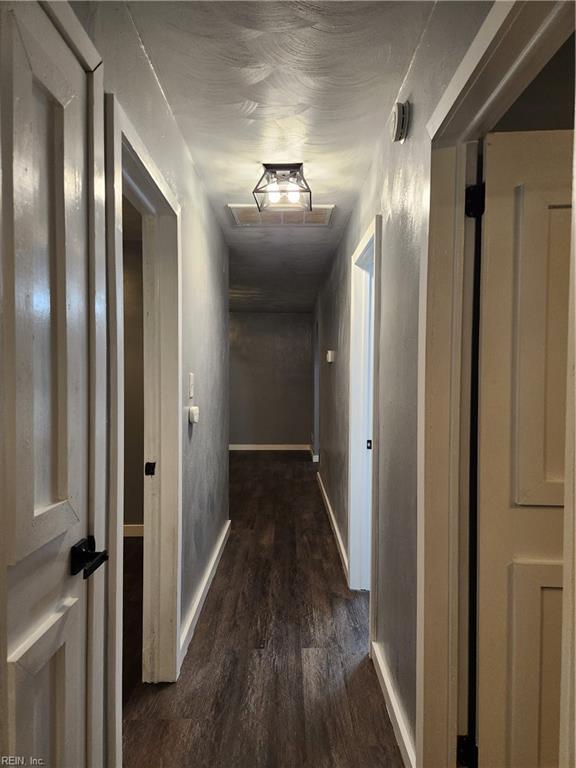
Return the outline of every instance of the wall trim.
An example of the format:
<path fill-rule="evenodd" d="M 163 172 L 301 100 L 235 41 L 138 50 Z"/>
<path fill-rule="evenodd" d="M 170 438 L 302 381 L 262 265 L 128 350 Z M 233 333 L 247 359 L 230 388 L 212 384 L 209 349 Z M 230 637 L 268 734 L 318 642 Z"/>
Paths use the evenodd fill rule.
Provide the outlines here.
<path fill-rule="evenodd" d="M 189 647 L 205 601 L 230 534 L 231 521 L 227 520 L 217 541 L 201 582 L 194 597 L 192 604 L 181 626 L 179 657 L 179 668 L 183 662 Z"/>
<path fill-rule="evenodd" d="M 71 7 L 67 2 L 60 2 L 53 0 L 40 0 L 39 5 L 47 15 L 73 52 L 86 72 L 93 72 L 103 62 L 100 54 Z"/>
<path fill-rule="evenodd" d="M 311 449 L 309 444 L 229 444 L 229 451 L 309 451 Z"/>
<path fill-rule="evenodd" d="M 347 553 L 343 543 L 338 525 L 326 490 L 319 471 L 316 474 L 322 497 L 327 514 L 336 540 L 337 546 L 347 583 L 349 574 L 348 559 Z"/>
<path fill-rule="evenodd" d="M 123 528 L 124 538 L 133 537 L 144 537 L 144 524 L 124 524 Z"/>
<path fill-rule="evenodd" d="M 427 123 L 427 131 L 436 146 L 448 146 L 480 137 L 492 128 L 575 29 L 573 4 L 558 0 L 544 4 L 508 0 L 494 3 Z"/>
<path fill-rule="evenodd" d="M 371 642 L 371 656 L 384 697 L 386 706 L 404 763 L 405 768 L 416 768 L 416 756 L 414 739 L 401 702 L 396 692 L 391 674 L 381 646 L 376 642 Z"/>

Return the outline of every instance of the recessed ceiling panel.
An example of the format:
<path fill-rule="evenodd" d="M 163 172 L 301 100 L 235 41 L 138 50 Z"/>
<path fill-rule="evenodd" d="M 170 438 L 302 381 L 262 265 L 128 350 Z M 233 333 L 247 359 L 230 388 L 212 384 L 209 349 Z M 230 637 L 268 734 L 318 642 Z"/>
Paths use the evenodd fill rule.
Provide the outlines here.
<path fill-rule="evenodd" d="M 311 211 L 301 210 L 265 210 L 260 212 L 255 205 L 230 204 L 228 207 L 235 225 L 245 227 L 274 227 L 299 226 L 326 227 L 330 225 L 331 220 L 334 209 L 334 205 L 316 205 Z"/>

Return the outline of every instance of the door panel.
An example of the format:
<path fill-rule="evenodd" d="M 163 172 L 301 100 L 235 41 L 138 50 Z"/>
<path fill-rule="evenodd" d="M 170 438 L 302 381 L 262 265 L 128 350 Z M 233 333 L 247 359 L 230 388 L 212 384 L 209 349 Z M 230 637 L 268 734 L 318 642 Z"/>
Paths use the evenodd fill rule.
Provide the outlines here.
<path fill-rule="evenodd" d="M 79 630 L 79 598 L 66 598 L 60 602 L 57 608 L 32 632 L 28 634 L 23 642 L 8 658 L 9 672 L 9 695 L 14 703 L 10 712 L 9 733 L 9 749 L 11 754 L 20 755 L 43 756 L 49 766 L 83 765 L 83 757 L 78 740 L 73 739 L 67 730 L 77 719 L 79 714 L 72 709 L 78 704 L 75 693 L 77 668 L 74 662 L 77 655 L 74 648 Z"/>
<path fill-rule="evenodd" d="M 2 93 L 2 156 L 3 182 L 2 221 L 4 304 L 4 355 L 2 371 L 5 403 L 5 505 L 8 571 L 7 575 L 8 753 L 41 758 L 50 766 L 81 768 L 86 762 L 86 584 L 81 575 L 70 576 L 70 547 L 88 534 L 89 442 L 89 348 L 88 122 L 87 75 L 42 10 L 35 3 L 3 4 L 0 13 Z"/>
<path fill-rule="evenodd" d="M 75 431 L 68 446 L 68 420 L 76 418 L 72 411 L 76 404 L 68 401 L 67 393 L 69 388 L 67 365 L 69 334 L 67 319 L 67 271 L 85 271 L 81 253 L 78 268 L 67 264 L 72 254 L 64 242 L 71 229 L 86 226 L 86 221 L 72 218 L 67 233 L 65 222 L 65 195 L 76 196 L 73 188 L 65 190 L 65 181 L 73 185 L 77 166 L 85 163 L 82 147 L 79 158 L 70 151 L 65 163 L 63 147 L 82 130 L 85 119 L 85 75 L 69 53 L 79 76 L 79 93 L 75 94 L 29 29 L 25 19 L 8 12 L 5 33 L 11 53 L 13 100 L 13 212 L 15 305 L 14 322 L 17 410 L 15 423 L 18 458 L 15 468 L 17 489 L 10 562 L 14 563 L 66 530 L 80 518 L 75 507 L 85 505 L 85 488 L 69 486 L 69 478 L 81 480 L 82 451 L 87 448 L 85 436 Z"/>
<path fill-rule="evenodd" d="M 562 610 L 562 567 L 554 563 L 530 562 L 515 562 L 511 567 L 511 667 L 510 766 L 554 766 L 558 764 L 558 752 L 560 717 L 560 665 Z"/>
<path fill-rule="evenodd" d="M 562 555 L 564 454 L 572 148 L 572 131 L 552 132 L 492 134 L 487 137 L 485 157 L 486 204 L 482 256 L 479 395 L 478 586 L 478 730 L 479 764 L 485 768 L 557 766 L 559 729 L 561 561 Z"/>
<path fill-rule="evenodd" d="M 553 188 L 543 184 L 517 185 L 514 190 L 514 251 L 515 257 L 517 309 L 513 330 L 516 363 L 513 381 L 515 396 L 514 406 L 516 473 L 516 504 L 528 506 L 563 506 L 567 334 L 571 209 L 568 203 L 571 198 L 570 186 Z"/>

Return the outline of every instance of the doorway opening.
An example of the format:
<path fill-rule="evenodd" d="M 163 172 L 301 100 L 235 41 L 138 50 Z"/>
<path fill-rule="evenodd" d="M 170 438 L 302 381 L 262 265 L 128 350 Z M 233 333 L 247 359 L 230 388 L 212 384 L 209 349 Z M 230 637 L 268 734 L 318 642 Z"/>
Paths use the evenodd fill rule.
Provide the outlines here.
<path fill-rule="evenodd" d="M 122 678 L 123 692 L 123 706 L 142 677 L 143 606 L 144 495 L 144 477 L 142 469 L 144 465 L 144 337 L 142 238 L 142 216 L 124 195 L 122 205 L 123 289 L 124 363 L 124 524 L 123 611 Z"/>
<path fill-rule="evenodd" d="M 351 296 L 349 428 L 349 529 L 348 576 L 350 589 L 371 590 L 371 552 L 373 521 L 373 498 L 374 444 L 377 436 L 374 429 L 375 312 L 375 279 L 379 238 L 380 219 L 377 218 L 358 246 L 352 257 L 351 268 Z"/>
<path fill-rule="evenodd" d="M 109 746 L 114 762 L 121 764 L 123 672 L 128 686 L 143 682 L 169 682 L 177 680 L 185 649 L 180 630 L 182 433 L 186 416 L 182 398 L 179 203 L 153 162 L 150 154 L 112 95 L 106 95 L 107 206 L 110 403 L 110 547 L 112 568 L 109 584 L 110 619 L 108 628 L 110 681 L 108 706 Z M 130 657 L 123 666 L 122 655 L 124 638 Z M 126 547 L 126 591 L 124 595 L 124 552 Z M 135 643 L 141 643 L 141 664 L 138 659 L 140 648 L 134 651 Z M 123 633 L 124 617 L 128 625 Z"/>
<path fill-rule="evenodd" d="M 319 322 L 317 318 L 314 320 L 313 337 L 313 386 L 314 390 L 313 399 L 313 429 L 311 445 L 312 455 L 313 462 L 318 463 L 320 460 L 320 349 Z"/>

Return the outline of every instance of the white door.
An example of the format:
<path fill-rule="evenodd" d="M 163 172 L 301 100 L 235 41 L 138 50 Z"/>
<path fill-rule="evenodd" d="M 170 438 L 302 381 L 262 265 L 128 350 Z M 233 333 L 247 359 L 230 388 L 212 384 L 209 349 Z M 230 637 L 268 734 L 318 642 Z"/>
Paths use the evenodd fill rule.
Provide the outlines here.
<path fill-rule="evenodd" d="M 479 398 L 478 601 L 478 730 L 479 764 L 484 768 L 557 766 L 559 735 L 564 450 L 573 133 L 560 132 L 489 134 L 485 147 L 486 208 L 484 221 L 482 257 Z"/>
<path fill-rule="evenodd" d="M 0 596 L 2 633 L 7 628 L 5 657 L 2 661 L 1 753 L 40 760 L 55 768 L 80 768 L 86 764 L 87 736 L 87 584 L 82 573 L 70 575 L 70 547 L 88 535 L 89 475 L 90 357 L 88 119 L 87 74 L 43 11 L 36 3 L 2 3 L 0 8 L 2 111 L 2 450 L 3 481 L 2 526 L 5 589 Z"/>
<path fill-rule="evenodd" d="M 375 257 L 378 220 L 367 244 L 364 239 L 353 255 L 351 270 L 350 390 L 349 409 L 349 496 L 348 500 L 349 514 L 349 585 L 351 589 L 369 590 L 371 586 L 371 563 L 373 483 L 373 413 L 374 325 L 374 291 Z"/>

